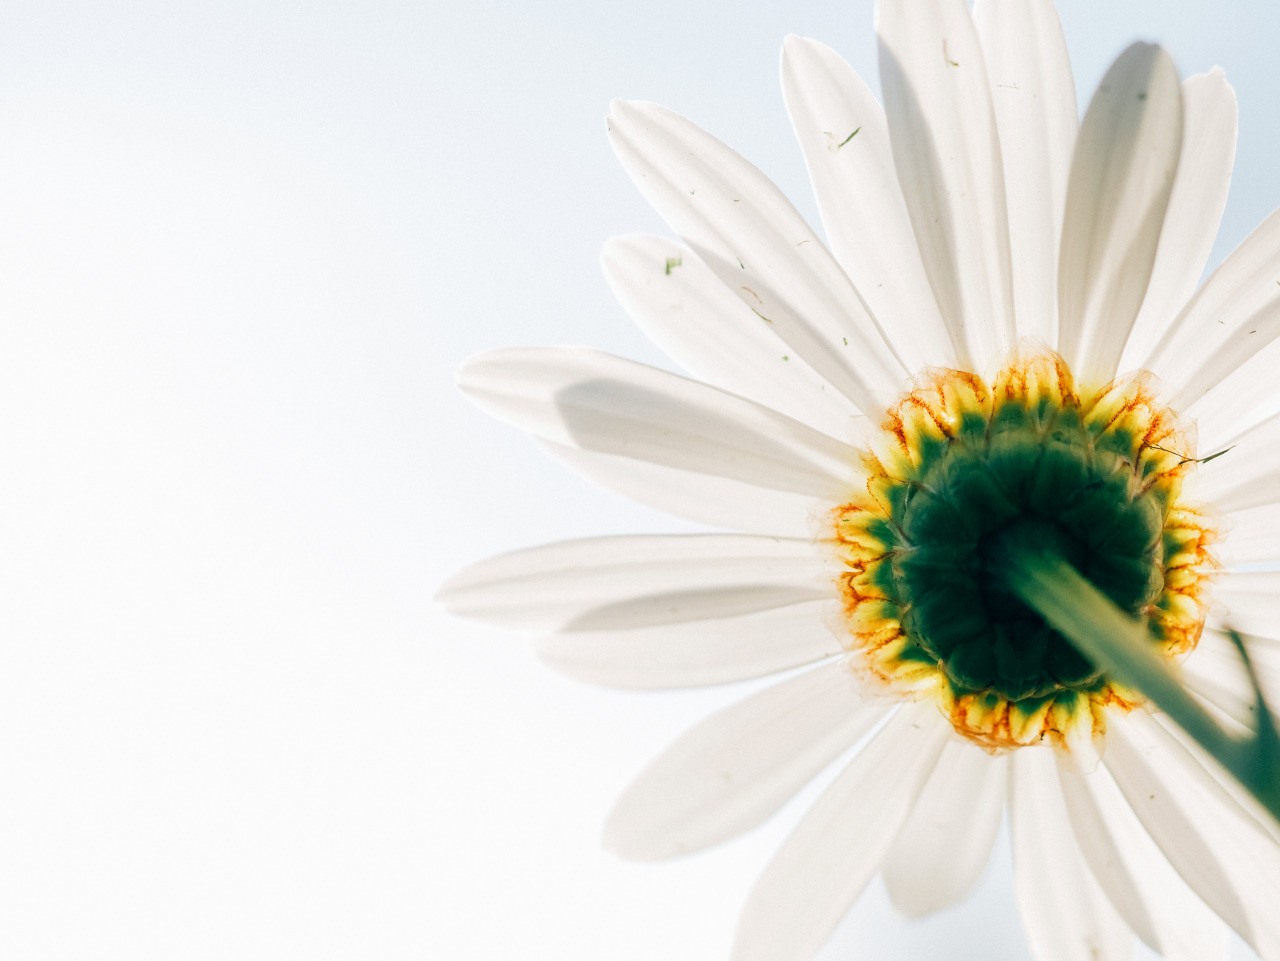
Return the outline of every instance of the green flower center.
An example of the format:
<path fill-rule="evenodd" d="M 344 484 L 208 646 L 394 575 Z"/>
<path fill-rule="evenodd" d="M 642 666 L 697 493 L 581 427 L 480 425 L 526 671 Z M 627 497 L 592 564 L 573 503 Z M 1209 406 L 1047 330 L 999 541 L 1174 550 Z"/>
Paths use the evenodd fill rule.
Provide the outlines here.
<path fill-rule="evenodd" d="M 892 556 L 890 594 L 903 608 L 902 628 L 918 648 L 942 667 L 957 692 L 993 691 L 1012 701 L 1043 697 L 1059 690 L 1090 690 L 1102 681 L 1101 675 L 1073 646 L 1005 585 L 1013 547 L 1030 546 L 1061 556 L 1125 611 L 1138 615 L 1159 599 L 1164 587 L 1163 531 L 1167 508 L 1156 487 L 1142 490 L 1136 464 L 1116 451 L 1116 438 L 1086 429 L 1076 408 L 1032 411 L 1020 403 L 1005 403 L 990 424 L 978 417 L 952 437 L 923 451 L 918 479 L 900 485 L 889 515 L 901 542 Z"/>

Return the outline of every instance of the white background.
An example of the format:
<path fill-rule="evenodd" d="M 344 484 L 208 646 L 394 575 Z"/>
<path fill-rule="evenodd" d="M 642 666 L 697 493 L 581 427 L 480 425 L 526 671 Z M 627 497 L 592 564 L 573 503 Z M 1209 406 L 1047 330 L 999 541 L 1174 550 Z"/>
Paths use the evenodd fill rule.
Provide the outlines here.
<path fill-rule="evenodd" d="M 615 793 L 673 735 L 739 691 L 628 695 L 579 687 L 540 668 L 520 638 L 450 620 L 432 606 L 432 590 L 454 567 L 502 550 L 579 534 L 680 529 L 680 525 L 591 488 L 541 458 L 531 443 L 471 409 L 453 390 L 451 370 L 469 352 L 512 343 L 589 343 L 661 364 L 609 298 L 595 259 L 608 234 L 663 228 L 616 167 L 602 133 L 607 100 L 615 96 L 658 100 L 692 117 L 761 165 L 810 215 L 814 209 L 775 81 L 780 40 L 791 30 L 826 40 L 875 78 L 870 2 L 569 2 L 151 3 L 8 2 L 0 12 L 0 957 L 23 959 L 526 959 L 534 961 L 725 958 L 738 904 L 801 806 L 793 805 L 751 837 L 673 865 L 627 865 L 598 850 L 598 826 Z M 1239 92 L 1243 122 L 1236 178 L 1215 262 L 1280 200 L 1275 160 L 1280 139 L 1280 14 L 1269 0 L 1225 4 L 1064 0 L 1062 10 L 1084 102 L 1110 59 L 1137 36 L 1166 42 L 1185 74 L 1222 64 Z M 1003 847 L 971 902 L 921 924 L 898 919 L 874 884 L 822 958 L 1026 959 Z"/>

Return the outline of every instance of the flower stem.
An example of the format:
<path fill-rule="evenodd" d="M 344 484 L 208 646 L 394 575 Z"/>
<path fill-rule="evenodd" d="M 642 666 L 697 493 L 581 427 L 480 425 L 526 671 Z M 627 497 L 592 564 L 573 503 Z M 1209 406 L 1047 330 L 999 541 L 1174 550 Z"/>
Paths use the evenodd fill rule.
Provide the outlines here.
<path fill-rule="evenodd" d="M 1172 664 L 1154 650 L 1144 625 L 1121 610 L 1063 559 L 1050 554 L 1025 547 L 1011 559 L 1005 575 L 1018 595 L 1116 681 L 1140 691 L 1222 764 L 1280 823 L 1280 739 L 1240 637 L 1232 633 L 1255 693 L 1258 728 L 1253 737 L 1240 737 L 1225 730 L 1188 691 Z"/>

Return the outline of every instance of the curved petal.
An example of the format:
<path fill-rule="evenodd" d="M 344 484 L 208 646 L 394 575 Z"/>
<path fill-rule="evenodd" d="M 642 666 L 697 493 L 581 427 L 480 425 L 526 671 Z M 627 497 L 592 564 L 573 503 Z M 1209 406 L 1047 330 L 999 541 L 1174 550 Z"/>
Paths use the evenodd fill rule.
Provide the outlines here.
<path fill-rule="evenodd" d="M 903 390 L 907 374 L 860 295 L 835 260 L 777 187 L 743 158 L 687 120 L 652 103 L 615 102 L 609 120 L 610 137 L 616 153 L 642 193 L 672 227 L 727 286 L 799 356 L 863 412 L 874 412 Z"/>
<path fill-rule="evenodd" d="M 1236 511 L 1280 501 L 1280 413 L 1241 433 L 1205 449 L 1208 455 L 1224 450 L 1229 452 L 1197 467 L 1195 474 L 1197 496 L 1222 511 Z"/>
<path fill-rule="evenodd" d="M 540 640 L 537 647 L 540 660 L 559 672 L 589 683 L 622 688 L 669 688 L 711 685 L 769 675 L 841 653 L 842 647 L 828 626 L 831 601 L 808 601 L 760 612 L 638 629 L 559 633 Z"/>
<path fill-rule="evenodd" d="M 1213 246 L 1226 202 L 1236 148 L 1238 111 L 1235 94 L 1220 68 L 1194 76 L 1183 81 L 1184 129 L 1178 170 L 1161 233 L 1149 287 L 1122 357 L 1121 370 L 1140 366 L 1195 291 Z"/>
<path fill-rule="evenodd" d="M 1125 922 L 1146 944 L 1170 961 L 1211 961 L 1225 958 L 1228 950 L 1227 929 L 1177 875 L 1133 814 L 1104 766 L 1083 775 L 1060 760 L 1058 770 L 1069 819 L 1077 841 L 1095 877 Z"/>
<path fill-rule="evenodd" d="M 680 623 L 745 614 L 834 596 L 830 581 L 811 543 L 745 535 L 698 534 L 609 536 L 559 542 L 496 556 L 461 569 L 442 586 L 437 596 L 453 613 L 505 626 L 568 630 L 621 629 Z"/>
<path fill-rule="evenodd" d="M 732 957 L 733 961 L 773 961 L 810 958 L 817 951 L 877 871 L 952 730 L 930 703 L 903 705 L 872 740 L 826 790 L 781 847 L 752 890 L 740 922 Z"/>
<path fill-rule="evenodd" d="M 1016 338 L 1011 276 L 1009 228 L 999 141 L 983 53 L 965 0 L 878 0 L 876 29 L 880 39 L 880 71 L 896 168 L 935 297 L 949 327 L 965 331 L 970 363 L 976 371 L 1003 360 Z"/>
<path fill-rule="evenodd" d="M 1280 634 L 1280 571 L 1259 572 L 1226 572 L 1216 578 L 1213 587 L 1213 598 L 1221 609 L 1217 612 L 1219 617 L 1241 632 L 1272 636 Z"/>
<path fill-rule="evenodd" d="M 604 845 L 625 858 L 641 860 L 660 859 L 690 853 L 746 831 L 770 816 L 838 755 L 855 744 L 886 713 L 884 702 L 862 702 L 848 664 L 843 659 L 821 666 L 766 689 L 714 715 L 692 728 L 645 768 L 620 797 L 606 824 Z"/>
<path fill-rule="evenodd" d="M 791 35 L 784 42 L 781 69 L 784 98 L 810 174 L 826 234 L 834 254 L 875 315 L 884 319 L 885 332 L 910 372 L 932 366 L 957 366 L 968 351 L 961 330 L 949 330 L 940 314 L 929 285 L 893 162 L 884 110 L 858 74 L 833 50 L 819 42 Z"/>
<path fill-rule="evenodd" d="M 795 538 L 811 537 L 817 517 L 831 510 L 830 500 L 767 489 L 744 481 L 664 466 L 628 457 L 581 450 L 540 440 L 539 444 L 547 453 L 587 479 L 616 493 L 670 514 L 710 526 L 749 533 Z"/>
<path fill-rule="evenodd" d="M 1058 254 L 1072 154 L 1079 126 L 1074 83 L 1062 28 L 1051 0 L 976 0 L 973 17 L 985 57 L 1000 142 L 1008 210 L 1017 334 L 1049 347 L 1057 344 L 1057 288 Z"/>
<path fill-rule="evenodd" d="M 1242 810 L 1210 791 L 1192 769 L 1189 755 L 1180 758 L 1176 743 L 1149 717 L 1136 713 L 1110 719 L 1105 763 L 1138 819 L 1180 876 L 1217 914 L 1263 957 L 1275 957 L 1280 950 L 1280 925 L 1275 924 L 1275 905 L 1280 886 L 1280 848 Z"/>
<path fill-rule="evenodd" d="M 949 739 L 909 815 L 885 859 L 884 878 L 893 905 L 909 917 L 918 917 L 955 904 L 969 894 L 986 864 L 1003 815 L 1006 786 L 1006 757 L 993 757 L 971 744 Z"/>
<path fill-rule="evenodd" d="M 1017 900 L 1033 955 L 1040 961 L 1128 961 L 1132 948 L 1132 935 L 1091 874 L 1068 824 L 1066 807 L 1054 768 L 1053 750 L 1047 747 L 1018 750 L 1011 758 L 1010 822 Z"/>
<path fill-rule="evenodd" d="M 1182 136 L 1182 94 L 1176 70 L 1168 54 L 1157 46 L 1136 42 L 1119 57 L 1102 81 L 1083 120 L 1072 163 L 1061 247 L 1059 281 L 1060 350 L 1070 366 L 1087 382 L 1106 383 L 1114 377 L 1126 341 L 1147 291 L 1181 152 Z"/>
<path fill-rule="evenodd" d="M 1280 286 L 1277 282 L 1276 264 L 1280 261 L 1280 211 L 1275 212 L 1256 228 L 1207 280 L 1154 349 L 1144 365 L 1172 387 L 1171 406 L 1198 420 L 1203 436 L 1224 437 L 1237 430 L 1252 407 L 1274 396 L 1274 379 L 1268 376 L 1275 359 L 1257 356 L 1280 335 Z M 1253 357 L 1262 363 L 1255 365 L 1248 363 Z"/>
<path fill-rule="evenodd" d="M 834 497 L 846 486 L 850 467 L 858 456 L 853 449 L 801 423 L 762 406 L 697 382 L 592 349 L 567 348 L 514 348 L 491 351 L 468 359 L 459 370 L 458 382 L 465 395 L 489 414 L 552 442 L 747 482 L 756 486 L 816 497 Z"/>
<path fill-rule="evenodd" d="M 601 260 L 607 282 L 632 320 L 667 356 L 700 379 L 800 420 L 833 436 L 843 438 L 855 413 L 846 400 L 798 356 L 789 356 L 787 347 L 693 252 L 679 242 L 665 238 L 638 234 L 612 238 L 606 243 Z"/>

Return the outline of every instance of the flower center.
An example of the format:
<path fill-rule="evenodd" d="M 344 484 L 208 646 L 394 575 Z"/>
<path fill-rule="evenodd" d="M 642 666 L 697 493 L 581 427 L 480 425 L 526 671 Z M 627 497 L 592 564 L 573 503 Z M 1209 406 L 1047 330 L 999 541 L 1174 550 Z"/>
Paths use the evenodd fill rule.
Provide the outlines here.
<path fill-rule="evenodd" d="M 1194 647 L 1205 617 L 1200 592 L 1212 562 L 1205 549 L 1211 534 L 1202 517 L 1179 503 L 1182 476 L 1194 464 L 1173 413 L 1157 405 L 1142 378 L 1080 393 L 1060 357 L 1040 355 L 1011 363 L 989 387 L 972 373 L 940 371 L 888 411 L 880 444 L 865 455 L 866 491 L 834 511 L 841 591 L 853 643 L 874 675 L 900 692 L 934 690 L 958 730 L 990 748 L 1018 746 L 1049 735 L 1064 743 L 1081 734 L 1101 734 L 1104 707 L 1132 708 L 1138 697 L 1112 683 L 1007 585 L 1012 556 L 1027 545 L 1062 557 L 1127 613 L 1145 620 L 1153 644 L 1172 656 Z"/>

